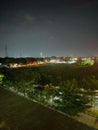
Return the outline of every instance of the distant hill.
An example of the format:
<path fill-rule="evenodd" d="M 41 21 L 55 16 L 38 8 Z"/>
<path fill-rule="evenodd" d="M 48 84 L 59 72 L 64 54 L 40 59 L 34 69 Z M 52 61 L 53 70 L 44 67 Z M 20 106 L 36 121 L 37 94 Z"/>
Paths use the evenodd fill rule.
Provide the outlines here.
<path fill-rule="evenodd" d="M 87 126 L 69 117 L 63 115 L 57 112 L 47 108 L 34 102 L 24 98 L 25 97 L 20 97 L 20 96 L 14 93 L 8 91 L 1 88 L 0 89 L 0 130 L 2 129 L 3 130 L 23 130 L 94 130 L 94 129 Z"/>

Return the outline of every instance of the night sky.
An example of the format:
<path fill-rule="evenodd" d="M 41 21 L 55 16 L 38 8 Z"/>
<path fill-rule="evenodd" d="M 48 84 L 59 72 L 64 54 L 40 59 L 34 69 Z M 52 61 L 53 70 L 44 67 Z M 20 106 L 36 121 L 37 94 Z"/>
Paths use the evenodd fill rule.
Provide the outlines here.
<path fill-rule="evenodd" d="M 5 46 L 7 46 L 7 50 L 8 54 L 7 56 L 12 57 L 40 57 L 40 53 L 42 52 L 43 56 L 47 57 L 54 56 L 98 56 L 98 0 L 0 0 L 0 57 L 4 57 L 6 56 L 5 51 Z"/>

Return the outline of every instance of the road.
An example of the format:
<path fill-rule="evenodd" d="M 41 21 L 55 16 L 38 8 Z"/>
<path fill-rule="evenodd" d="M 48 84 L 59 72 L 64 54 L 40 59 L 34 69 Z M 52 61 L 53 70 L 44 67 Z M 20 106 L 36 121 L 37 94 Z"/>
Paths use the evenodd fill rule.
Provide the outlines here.
<path fill-rule="evenodd" d="M 74 118 L 81 122 L 88 125 L 89 126 L 93 127 L 97 129 L 98 129 L 98 118 L 94 116 L 87 114 L 81 114 L 78 116 Z"/>

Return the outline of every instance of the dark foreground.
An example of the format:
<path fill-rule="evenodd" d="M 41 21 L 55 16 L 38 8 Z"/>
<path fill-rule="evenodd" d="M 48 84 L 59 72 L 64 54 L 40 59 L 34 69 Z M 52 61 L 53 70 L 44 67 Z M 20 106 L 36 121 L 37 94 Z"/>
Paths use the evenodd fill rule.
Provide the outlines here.
<path fill-rule="evenodd" d="M 79 122 L 61 114 L 55 111 L 49 109 L 43 106 L 31 101 L 17 95 L 13 93 L 8 91 L 1 88 L 0 89 L 0 130 L 94 130 L 96 129 L 87 126 Z"/>

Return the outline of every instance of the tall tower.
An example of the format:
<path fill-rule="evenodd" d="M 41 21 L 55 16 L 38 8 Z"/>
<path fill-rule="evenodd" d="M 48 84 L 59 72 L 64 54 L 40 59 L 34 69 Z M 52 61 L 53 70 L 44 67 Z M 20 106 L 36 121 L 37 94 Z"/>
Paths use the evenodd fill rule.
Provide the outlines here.
<path fill-rule="evenodd" d="M 8 57 L 8 48 L 6 43 L 5 48 L 5 57 Z"/>
<path fill-rule="evenodd" d="M 40 57 L 42 58 L 43 57 L 43 53 L 41 51 L 40 53 Z"/>

